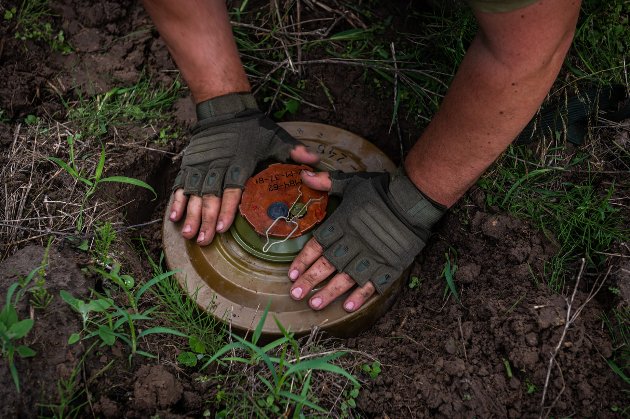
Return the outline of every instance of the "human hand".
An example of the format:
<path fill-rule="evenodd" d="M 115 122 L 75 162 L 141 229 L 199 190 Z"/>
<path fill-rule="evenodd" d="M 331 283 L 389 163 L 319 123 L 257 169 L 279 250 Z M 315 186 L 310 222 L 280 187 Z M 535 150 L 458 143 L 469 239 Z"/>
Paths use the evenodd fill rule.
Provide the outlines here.
<path fill-rule="evenodd" d="M 169 219 L 174 222 L 178 221 L 186 214 L 182 234 L 186 239 L 192 239 L 197 235 L 197 243 L 202 246 L 210 243 L 217 232 L 227 231 L 233 222 L 246 180 L 251 176 L 258 162 L 271 158 L 284 162 L 290 158 L 299 163 L 316 164 L 320 157 L 310 153 L 306 147 L 268 118 L 257 108 L 255 100 L 251 94 L 229 94 L 200 103 L 197 107 L 198 122 L 193 131 L 193 136 L 183 155 L 181 167 L 173 186 L 174 196 Z"/>
<path fill-rule="evenodd" d="M 314 233 L 314 237 L 305 246 L 291 264 L 288 275 L 293 282 L 290 293 L 293 299 L 302 300 L 319 284 L 336 272 L 327 284 L 309 298 L 309 306 L 316 311 L 322 309 L 343 294 L 357 285 L 344 302 L 344 309 L 350 313 L 359 309 L 376 291 L 382 293 L 399 277 L 425 245 L 432 227 L 447 209 L 430 202 L 400 169 L 395 174 L 379 173 L 361 173 L 347 174 L 340 172 L 322 173 L 302 172 L 302 179 L 305 185 L 314 189 L 328 191 L 330 195 L 339 195 L 343 197 L 340 205 Z"/>

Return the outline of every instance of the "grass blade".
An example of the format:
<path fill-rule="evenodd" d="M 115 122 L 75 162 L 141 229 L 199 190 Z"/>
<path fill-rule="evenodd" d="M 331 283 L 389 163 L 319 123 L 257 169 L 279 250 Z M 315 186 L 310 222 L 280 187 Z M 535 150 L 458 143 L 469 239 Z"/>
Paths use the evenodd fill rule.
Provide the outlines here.
<path fill-rule="evenodd" d="M 99 182 L 109 182 L 129 184 L 141 187 L 146 189 L 152 192 L 155 198 L 157 198 L 157 194 L 152 186 L 138 179 L 122 176 L 113 176 L 101 179 L 100 178 Z"/>
<path fill-rule="evenodd" d="M 140 338 L 150 334 L 162 333 L 163 334 L 169 334 L 182 337 L 188 337 L 188 335 L 186 334 L 170 328 L 159 326 L 151 328 L 142 331 L 142 332 L 138 334 L 138 338 Z"/>

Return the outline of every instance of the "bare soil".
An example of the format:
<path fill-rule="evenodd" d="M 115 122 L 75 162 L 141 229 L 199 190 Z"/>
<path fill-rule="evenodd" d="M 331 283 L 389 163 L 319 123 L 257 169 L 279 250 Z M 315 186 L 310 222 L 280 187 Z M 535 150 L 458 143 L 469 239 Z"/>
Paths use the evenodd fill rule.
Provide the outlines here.
<path fill-rule="evenodd" d="M 564 328 L 567 308 L 565 298 L 550 291 L 541 281 L 544 266 L 558 248 L 548 237 L 528 224 L 486 206 L 482 191 L 474 189 L 445 218 L 411 271 L 421 281 L 417 287 L 406 289 L 390 311 L 370 330 L 343 344 L 381 360 L 383 372 L 374 379 L 362 374 L 363 387 L 357 402 L 357 413 L 370 417 L 538 417 L 550 355 Z M 0 106 L 8 119 L 0 123 L 0 163 L 6 188 L 17 190 L 27 184 L 47 184 L 48 212 L 53 213 L 69 183 L 45 158 L 33 165 L 34 169 L 6 176 L 16 139 L 25 142 L 26 149 L 42 146 L 39 157 L 54 154 L 55 142 L 41 143 L 26 133 L 22 120 L 29 114 L 64 121 L 63 100 L 76 100 L 79 94 L 92 95 L 135 83 L 144 72 L 154 80 L 170 84 L 176 76 L 173 62 L 139 2 L 120 0 L 96 3 L 79 0 L 53 0 L 54 22 L 64 31 L 75 52 L 66 55 L 51 51 L 46 43 L 17 41 L 13 36 L 11 22 L 0 22 Z M 79 416 L 140 418 L 159 415 L 164 418 L 201 417 L 204 411 L 215 412 L 216 383 L 198 380 L 199 374 L 177 365 L 175 358 L 184 341 L 167 337 L 145 342 L 160 359 L 133 358 L 129 363 L 127 348 L 120 346 L 98 348 L 85 359 L 86 344 L 67 345 L 68 336 L 81 328 L 80 318 L 58 297 L 61 289 L 80 297 L 103 285 L 83 268 L 90 262 L 88 256 L 72 247 L 63 233 L 51 248 L 46 280 L 54 300 L 45 310 L 33 309 L 25 299 L 19 310 L 21 318 L 33 316 L 36 325 L 25 343 L 37 351 L 36 357 L 16 361 L 24 391 L 17 395 L 5 362 L 0 364 L 0 417 L 33 417 L 51 412 L 44 405 L 58 402 L 57 382 L 70 377 L 73 369 L 84 359 L 84 366 L 76 380 L 91 393 Z M 563 341 L 548 387 L 547 405 L 557 398 L 552 416 L 614 417 L 613 408 L 628 405 L 623 382 L 605 363 L 613 351 L 611 339 L 602 325 L 601 314 L 619 302 L 605 292 L 587 305 Z M 114 148 L 108 173 L 140 178 L 157 188 L 159 200 L 133 187 L 110 185 L 98 193 L 109 218 L 130 225 L 161 219 L 186 135 L 162 147 L 152 142 L 158 134 L 149 126 L 134 124 L 118 128 L 104 140 Z M 359 133 L 383 149 L 399 162 L 400 138 L 390 129 L 391 91 L 378 92 L 364 84 L 363 71 L 321 65 L 310 67 L 304 78 L 325 80 L 335 101 L 335 110 L 321 90 L 313 91 L 309 100 L 326 110 L 303 107 L 291 118 L 332 124 Z M 4 296 L 9 285 L 39 265 L 44 255 L 43 235 L 32 223 L 17 231 L 0 230 L 4 261 L 0 265 L 0 295 Z M 149 267 L 131 239 L 142 235 L 154 256 L 160 253 L 160 222 L 122 232 L 119 256 L 138 278 L 148 278 Z M 441 275 L 447 253 L 457 254 L 456 281 L 462 301 L 445 296 L 445 283 Z M 186 96 L 174 106 L 172 123 L 185 133 L 195 114 Z M 628 268 L 613 265 L 611 280 L 627 291 Z M 404 148 L 420 133 L 409 121 L 402 121 Z M 576 305 L 584 302 L 597 274 L 590 274 L 577 294 Z M 43 196 L 28 196 L 27 207 L 35 217 L 35 207 L 44 212 Z M 12 215 L 5 212 L 5 223 Z"/>

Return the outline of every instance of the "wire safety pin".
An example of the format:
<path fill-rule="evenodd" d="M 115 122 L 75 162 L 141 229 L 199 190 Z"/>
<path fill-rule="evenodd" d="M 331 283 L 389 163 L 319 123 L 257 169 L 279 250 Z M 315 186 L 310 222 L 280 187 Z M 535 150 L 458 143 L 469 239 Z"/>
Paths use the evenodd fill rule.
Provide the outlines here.
<path fill-rule="evenodd" d="M 273 246 L 285 242 L 291 238 L 299 228 L 298 222 L 296 220 L 304 215 L 311 204 L 321 201 L 324 198 L 322 197 L 316 199 L 310 198 L 303 207 L 299 209 L 297 213 L 291 216 L 291 213 L 299 201 L 303 194 L 301 190 L 301 184 L 298 189 L 298 195 L 290 207 L 287 216 L 281 216 L 276 218 L 266 230 L 265 233 L 266 242 L 262 249 L 263 253 L 268 253 Z M 283 220 L 285 223 L 294 225 L 294 227 L 288 235 L 281 240 L 273 241 L 272 240 L 269 234 L 278 222 L 279 220 Z"/>

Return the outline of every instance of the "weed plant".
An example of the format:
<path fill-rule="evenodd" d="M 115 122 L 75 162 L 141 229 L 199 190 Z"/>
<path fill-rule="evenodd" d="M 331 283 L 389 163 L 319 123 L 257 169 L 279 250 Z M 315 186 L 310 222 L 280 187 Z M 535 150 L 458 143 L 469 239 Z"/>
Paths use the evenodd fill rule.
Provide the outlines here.
<path fill-rule="evenodd" d="M 56 30 L 51 22 L 52 14 L 47 0 L 23 0 L 19 9 L 13 8 L 5 10 L 4 19 L 8 21 L 15 21 L 15 38 L 25 41 L 29 40 L 46 42 L 53 50 L 64 54 L 68 54 L 72 52 L 72 48 L 66 40 L 63 30 Z"/>
<path fill-rule="evenodd" d="M 116 241 L 117 233 L 113 226 L 110 222 L 105 222 L 96 228 L 91 254 L 93 259 L 99 266 L 108 267 L 113 261 L 111 254 L 111 246 Z"/>
<path fill-rule="evenodd" d="M 78 218 L 75 227 L 78 232 L 83 231 L 83 211 L 87 203 L 97 190 L 98 186 L 106 182 L 128 184 L 144 188 L 152 192 L 157 197 L 155 190 L 149 185 L 141 180 L 124 176 L 115 176 L 103 177 L 106 159 L 105 145 L 101 145 L 101 149 L 98 162 L 91 173 L 90 173 L 78 164 L 80 157 L 75 155 L 75 142 L 81 138 L 80 134 L 78 135 L 69 135 L 65 138 L 68 144 L 69 159 L 67 162 L 59 158 L 51 156 L 47 158 L 62 169 L 76 181 L 85 185 L 86 189 L 82 199 Z"/>
<path fill-rule="evenodd" d="M 315 371 L 327 372 L 346 380 L 355 386 L 359 386 L 357 379 L 344 369 L 332 362 L 345 355 L 343 351 L 335 351 L 329 354 L 320 354 L 312 356 L 306 356 L 301 353 L 299 344 L 292 333 L 288 331 L 275 319 L 276 324 L 283 336 L 263 346 L 260 342 L 263 329 L 268 313 L 267 307 L 249 341 L 234 334 L 230 335 L 234 341 L 225 345 L 206 361 L 204 368 L 215 362 L 244 364 L 250 366 L 260 366 L 256 375 L 257 384 L 262 384 L 262 389 L 254 390 L 251 404 L 238 403 L 232 406 L 227 406 L 219 415 L 223 417 L 232 417 L 247 414 L 254 414 L 259 417 L 304 417 L 308 412 L 329 413 L 315 402 L 311 390 L 311 381 Z"/>
<path fill-rule="evenodd" d="M 135 280 L 129 275 L 120 273 L 120 265 L 115 265 L 109 272 L 99 268 L 91 268 L 112 284 L 116 285 L 125 295 L 127 305 L 122 307 L 116 304 L 111 291 L 107 289 L 106 296 L 96 294 L 96 298 L 86 302 L 73 296 L 68 291 L 61 291 L 61 298 L 82 316 L 83 330 L 70 336 L 68 344 L 73 344 L 82 339 L 97 337 L 106 345 L 111 346 L 119 339 L 130 348 L 129 361 L 136 354 L 154 359 L 155 355 L 139 349 L 139 342 L 143 337 L 153 334 L 166 334 L 183 337 L 187 337 L 187 334 L 162 326 L 144 327 L 145 322 L 153 321 L 152 314 L 157 310 L 156 305 L 142 311 L 139 304 L 141 297 L 152 287 L 174 273 L 168 272 L 153 278 L 140 287 L 136 287 Z M 142 329 L 138 325 L 139 321 L 144 323 Z"/>
<path fill-rule="evenodd" d="M 10 372 L 18 393 L 20 392 L 20 381 L 15 362 L 16 355 L 22 358 L 26 358 L 35 356 L 36 352 L 28 346 L 19 343 L 19 341 L 26 337 L 31 330 L 34 324 L 34 320 L 29 318 L 20 320 L 17 311 L 17 306 L 23 293 L 19 292 L 20 283 L 14 283 L 8 289 L 5 303 L 0 313 L 0 333 L 1 353 L 3 358 L 6 358 Z M 35 270 L 30 273 L 34 275 L 37 270 Z"/>
<path fill-rule="evenodd" d="M 170 274 L 150 289 L 160 302 L 160 315 L 176 328 L 181 331 L 185 331 L 189 336 L 189 350 L 183 351 L 180 361 L 185 365 L 195 366 L 200 355 L 211 354 L 217 351 L 226 341 L 227 333 L 225 325 L 217 320 L 206 312 L 200 309 L 196 302 L 195 290 L 184 290 L 175 277 Z M 162 253 L 159 260 L 155 261 L 148 253 L 143 241 L 141 241 L 142 248 L 152 268 L 154 277 L 159 277 L 165 275 L 164 262 L 164 254 Z"/>
<path fill-rule="evenodd" d="M 60 378 L 57 382 L 56 386 L 57 394 L 57 401 L 53 403 L 39 405 L 47 413 L 41 417 L 57 419 L 72 419 L 80 417 L 84 409 L 88 402 L 85 398 L 86 389 L 80 386 L 81 380 L 81 372 L 85 360 L 85 356 L 91 352 L 92 347 L 90 347 L 80 361 L 76 364 L 67 378 Z"/>

